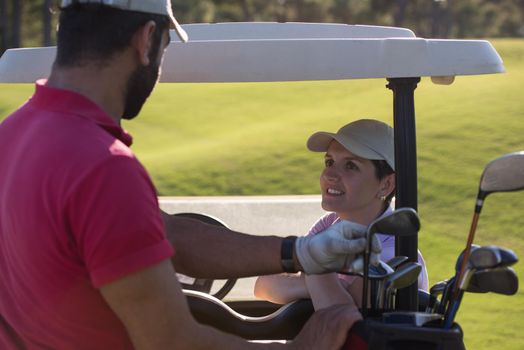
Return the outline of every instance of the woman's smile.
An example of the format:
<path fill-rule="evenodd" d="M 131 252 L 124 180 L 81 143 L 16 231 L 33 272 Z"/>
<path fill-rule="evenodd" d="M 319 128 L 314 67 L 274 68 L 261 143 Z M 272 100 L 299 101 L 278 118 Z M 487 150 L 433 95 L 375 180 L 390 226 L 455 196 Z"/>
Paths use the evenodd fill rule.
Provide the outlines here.
<path fill-rule="evenodd" d="M 339 196 L 343 195 L 344 194 L 346 193 L 343 191 L 331 188 L 328 188 L 326 191 L 328 195 Z"/>

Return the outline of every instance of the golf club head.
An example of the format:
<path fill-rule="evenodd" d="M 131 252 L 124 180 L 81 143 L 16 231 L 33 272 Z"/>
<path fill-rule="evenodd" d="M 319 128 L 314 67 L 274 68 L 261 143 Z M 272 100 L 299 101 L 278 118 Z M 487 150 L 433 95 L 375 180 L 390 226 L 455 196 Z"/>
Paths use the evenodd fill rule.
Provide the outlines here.
<path fill-rule="evenodd" d="M 378 233 L 400 237 L 403 236 L 413 236 L 420 230 L 420 221 L 417 212 L 411 208 L 399 208 L 387 216 L 379 218 L 370 224 L 367 234 L 368 238 L 373 234 Z"/>
<path fill-rule="evenodd" d="M 459 288 L 466 291 L 471 283 L 471 279 L 477 272 L 484 271 L 496 271 L 493 269 L 506 267 L 511 265 L 518 261 L 518 258 L 515 253 L 510 250 L 492 245 L 490 246 L 475 247 L 472 251 L 465 270 Z M 501 281 L 505 281 L 501 275 L 496 278 L 502 278 Z M 500 288 L 507 288 L 503 284 Z M 486 288 L 493 288 L 488 285 Z"/>
<path fill-rule="evenodd" d="M 380 259 L 378 266 L 381 270 L 390 274 L 394 273 L 395 270 L 390 265 L 386 263 L 381 260 Z"/>
<path fill-rule="evenodd" d="M 455 271 L 457 272 L 459 271 L 462 264 L 463 257 L 464 253 L 464 249 L 459 255 L 457 259 L 455 267 Z M 471 247 L 471 255 L 476 249 L 480 248 L 480 246 L 475 244 L 472 244 Z M 469 264 L 469 261 L 468 262 Z"/>
<path fill-rule="evenodd" d="M 448 280 L 444 280 L 437 283 L 433 285 L 430 289 L 429 300 L 427 304 L 426 311 L 426 313 L 432 313 L 437 312 L 440 303 L 438 300 L 438 296 L 442 294 L 443 295 L 449 283 L 449 278 Z M 420 300 L 420 293 L 419 295 L 419 302 Z"/>
<path fill-rule="evenodd" d="M 506 266 L 510 266 L 518 262 L 518 257 L 515 252 L 514 252 L 510 249 L 502 247 L 498 247 L 501 258 L 501 263 L 498 267 Z"/>
<path fill-rule="evenodd" d="M 387 278 L 385 289 L 385 294 L 384 298 L 386 305 L 385 305 L 387 309 L 392 309 L 395 307 L 394 302 L 394 297 L 396 290 L 400 289 L 405 288 L 417 282 L 422 267 L 419 263 L 413 262 L 409 262 L 399 268 L 392 274 Z"/>
<path fill-rule="evenodd" d="M 430 289 L 430 295 L 439 296 L 437 295 L 443 294 L 445 289 L 447 286 L 449 282 L 449 280 L 443 280 L 433 285 Z"/>
<path fill-rule="evenodd" d="M 408 260 L 408 257 L 406 256 L 396 256 L 385 262 L 393 269 L 395 269 L 401 265 Z"/>
<path fill-rule="evenodd" d="M 401 289 L 409 286 L 417 281 L 420 272 L 423 267 L 418 263 L 414 262 L 410 262 L 402 266 L 392 274 L 388 278 L 388 285 L 395 289 Z"/>
<path fill-rule="evenodd" d="M 486 165 L 486 166 L 481 177 L 479 191 L 483 193 L 483 197 L 490 193 L 497 192 L 501 192 L 516 191 L 524 189 L 524 151 L 511 153 L 495 159 Z"/>
<path fill-rule="evenodd" d="M 380 278 L 384 278 L 390 275 L 395 272 L 394 271 L 390 266 L 382 261 L 379 261 L 379 264 L 376 266 L 370 265 L 369 270 L 370 274 L 370 278 L 372 278 L 372 273 L 379 277 Z"/>
<path fill-rule="evenodd" d="M 481 269 L 511 266 L 517 262 L 518 262 L 518 256 L 510 249 L 493 245 L 483 246 L 472 244 L 470 256 L 468 260 L 468 267 L 472 267 L 478 270 Z M 463 253 L 462 251 L 457 260 L 456 267 L 456 271 L 458 271 L 462 262 Z"/>
<path fill-rule="evenodd" d="M 486 293 L 490 292 L 498 294 L 513 295 L 518 291 L 518 277 L 515 271 L 509 267 L 502 267 L 494 269 L 487 269 L 476 271 L 471 277 L 468 284 L 465 289 L 465 291 L 475 293 Z"/>
<path fill-rule="evenodd" d="M 369 265 L 368 272 L 368 278 L 371 279 L 383 279 L 395 271 L 387 264 L 382 261 L 379 261 L 378 265 Z M 362 272 L 358 272 L 348 271 L 343 270 L 341 271 L 336 272 L 338 273 L 348 275 L 364 277 Z"/>
<path fill-rule="evenodd" d="M 495 246 L 482 246 L 472 251 L 468 261 L 468 265 L 478 270 L 488 268 L 493 268 L 501 264 L 501 257 L 500 250 Z"/>

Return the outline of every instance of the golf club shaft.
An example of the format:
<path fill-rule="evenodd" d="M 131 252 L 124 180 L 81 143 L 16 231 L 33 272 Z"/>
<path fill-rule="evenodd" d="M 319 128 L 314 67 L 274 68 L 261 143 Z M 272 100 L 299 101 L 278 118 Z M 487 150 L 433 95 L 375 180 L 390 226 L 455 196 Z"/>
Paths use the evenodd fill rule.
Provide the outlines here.
<path fill-rule="evenodd" d="M 370 248 L 368 248 L 364 253 L 363 261 L 364 259 L 363 268 L 363 290 L 362 299 L 361 306 L 362 304 L 361 310 L 362 316 L 365 318 L 367 315 L 368 302 L 368 298 L 369 268 L 369 256 Z M 367 244 L 370 245 L 369 242 L 369 237 L 368 240 Z"/>
<path fill-rule="evenodd" d="M 449 278 L 448 284 L 444 290 L 442 296 L 440 304 L 438 309 L 438 313 L 443 314 L 445 314 L 447 305 L 449 304 L 450 295 L 452 290 L 453 290 L 454 285 L 456 276 L 453 276 L 450 280 Z"/>
<path fill-rule="evenodd" d="M 444 318 L 444 329 L 451 329 L 452 326 L 462 298 L 464 292 L 463 290 L 459 290 L 457 298 L 451 301 L 449 306 L 447 310 L 446 311 Z"/>
<path fill-rule="evenodd" d="M 480 213 L 475 211 L 472 221 L 465 250 L 464 251 L 461 266 L 454 285 L 454 289 L 451 298 L 451 302 L 458 299 L 459 293 L 459 289 L 471 252 L 471 246 L 473 242 Z"/>
<path fill-rule="evenodd" d="M 445 314 L 444 323 L 444 328 L 447 329 L 451 328 L 455 316 L 458 309 L 461 297 L 461 292 L 460 288 L 461 282 L 464 276 L 465 269 L 468 263 L 469 257 L 471 253 L 471 249 L 475 234 L 480 214 L 480 209 L 477 203 L 477 206 L 473 216 L 469 234 L 467 242 L 465 249 L 463 253 L 462 262 L 454 284 L 451 296 L 448 307 Z M 479 197 L 476 202 L 479 203 Z"/>

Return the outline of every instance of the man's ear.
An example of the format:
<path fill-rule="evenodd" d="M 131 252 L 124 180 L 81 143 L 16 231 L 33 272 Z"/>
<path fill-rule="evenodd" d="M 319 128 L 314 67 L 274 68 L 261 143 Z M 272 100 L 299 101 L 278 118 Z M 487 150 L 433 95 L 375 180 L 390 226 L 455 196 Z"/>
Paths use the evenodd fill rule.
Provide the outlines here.
<path fill-rule="evenodd" d="M 152 49 L 153 39 L 153 35 L 155 31 L 156 27 L 156 23 L 153 21 L 148 21 L 136 31 L 133 37 L 132 41 L 132 45 L 135 50 L 137 54 L 137 57 L 140 63 L 145 66 L 149 65 L 150 61 L 149 56 L 150 50 Z"/>

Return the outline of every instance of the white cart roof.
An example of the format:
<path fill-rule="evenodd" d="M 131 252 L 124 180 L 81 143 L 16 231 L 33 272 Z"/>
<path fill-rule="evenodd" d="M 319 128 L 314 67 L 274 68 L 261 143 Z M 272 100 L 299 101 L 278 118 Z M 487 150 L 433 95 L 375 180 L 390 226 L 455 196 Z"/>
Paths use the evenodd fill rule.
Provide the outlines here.
<path fill-rule="evenodd" d="M 490 43 L 483 40 L 449 40 L 416 38 L 412 31 L 402 28 L 333 24 L 289 23 L 222 23 L 218 24 L 192 24 L 183 26 L 191 40 L 186 44 L 174 39 L 168 47 L 162 68 L 161 82 L 251 82 L 349 79 L 415 77 L 430 76 L 434 77 L 499 73 L 504 71 L 502 60 Z M 14 49 L 6 51 L 0 60 L 0 82 L 31 83 L 40 78 L 48 77 L 55 54 L 55 46 L 44 48 Z"/>

